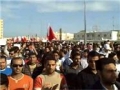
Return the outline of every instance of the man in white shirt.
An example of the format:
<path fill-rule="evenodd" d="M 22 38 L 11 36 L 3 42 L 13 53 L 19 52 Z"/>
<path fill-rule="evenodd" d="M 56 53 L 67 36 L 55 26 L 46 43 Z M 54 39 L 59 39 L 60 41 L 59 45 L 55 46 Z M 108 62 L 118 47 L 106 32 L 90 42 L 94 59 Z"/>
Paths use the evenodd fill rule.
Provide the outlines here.
<path fill-rule="evenodd" d="M 107 52 L 108 50 L 108 53 L 111 53 L 112 48 L 110 47 L 110 43 L 111 42 L 107 41 L 104 46 L 104 48 Z"/>
<path fill-rule="evenodd" d="M 82 55 L 81 61 L 84 61 L 88 67 L 87 59 L 89 51 L 90 50 L 84 50 L 83 54 Z"/>

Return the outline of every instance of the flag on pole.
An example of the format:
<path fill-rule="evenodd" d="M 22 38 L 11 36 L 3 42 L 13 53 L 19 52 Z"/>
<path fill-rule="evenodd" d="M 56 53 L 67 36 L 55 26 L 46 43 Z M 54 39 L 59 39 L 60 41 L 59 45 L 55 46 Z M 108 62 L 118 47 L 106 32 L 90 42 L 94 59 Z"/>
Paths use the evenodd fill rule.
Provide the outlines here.
<path fill-rule="evenodd" d="M 51 41 L 55 39 L 56 40 L 57 39 L 51 27 L 49 25 L 49 29 L 47 34 L 47 38 L 50 42 Z"/>

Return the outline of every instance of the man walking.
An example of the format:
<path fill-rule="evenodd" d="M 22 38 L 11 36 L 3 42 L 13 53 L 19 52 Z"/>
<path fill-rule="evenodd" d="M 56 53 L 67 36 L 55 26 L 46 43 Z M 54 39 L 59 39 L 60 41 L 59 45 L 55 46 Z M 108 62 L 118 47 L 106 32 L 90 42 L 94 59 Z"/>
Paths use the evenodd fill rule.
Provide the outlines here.
<path fill-rule="evenodd" d="M 38 76 L 35 80 L 34 85 L 34 90 L 60 90 L 65 89 L 67 85 L 66 82 L 66 81 L 63 75 L 55 71 L 56 65 L 56 61 L 54 57 L 53 58 L 51 54 L 51 57 L 47 57 L 47 59 L 45 65 L 45 72 L 44 72 Z"/>
<path fill-rule="evenodd" d="M 22 58 L 18 57 L 16 57 L 12 59 L 11 62 L 11 67 L 13 72 L 12 72 L 11 76 L 8 77 L 9 81 L 9 89 L 12 90 L 33 90 L 33 81 L 31 77 L 26 75 L 22 73 L 23 63 L 23 62 Z"/>

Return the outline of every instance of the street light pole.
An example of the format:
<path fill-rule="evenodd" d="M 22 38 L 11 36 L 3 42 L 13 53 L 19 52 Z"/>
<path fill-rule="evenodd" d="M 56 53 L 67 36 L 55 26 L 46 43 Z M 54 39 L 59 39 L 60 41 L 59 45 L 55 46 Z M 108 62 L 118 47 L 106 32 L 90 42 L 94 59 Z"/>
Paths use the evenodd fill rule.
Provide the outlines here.
<path fill-rule="evenodd" d="M 86 31 L 86 4 L 85 0 L 84 1 L 84 42 L 85 46 L 87 42 Z"/>

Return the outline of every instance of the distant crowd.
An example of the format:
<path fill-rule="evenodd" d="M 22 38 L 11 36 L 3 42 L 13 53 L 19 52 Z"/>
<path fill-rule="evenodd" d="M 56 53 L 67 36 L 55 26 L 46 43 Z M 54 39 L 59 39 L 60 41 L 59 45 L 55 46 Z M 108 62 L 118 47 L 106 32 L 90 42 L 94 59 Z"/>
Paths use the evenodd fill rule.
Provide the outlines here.
<path fill-rule="evenodd" d="M 9 43 L 0 47 L 0 90 L 85 90 L 95 90 L 99 89 L 100 90 L 119 90 L 120 88 L 120 44 L 113 42 L 109 41 L 105 41 L 101 43 L 87 43 L 85 46 L 82 42 L 76 43 L 67 42 L 59 41 L 56 41 L 52 42 L 45 42 L 47 43 L 39 42 Z"/>

